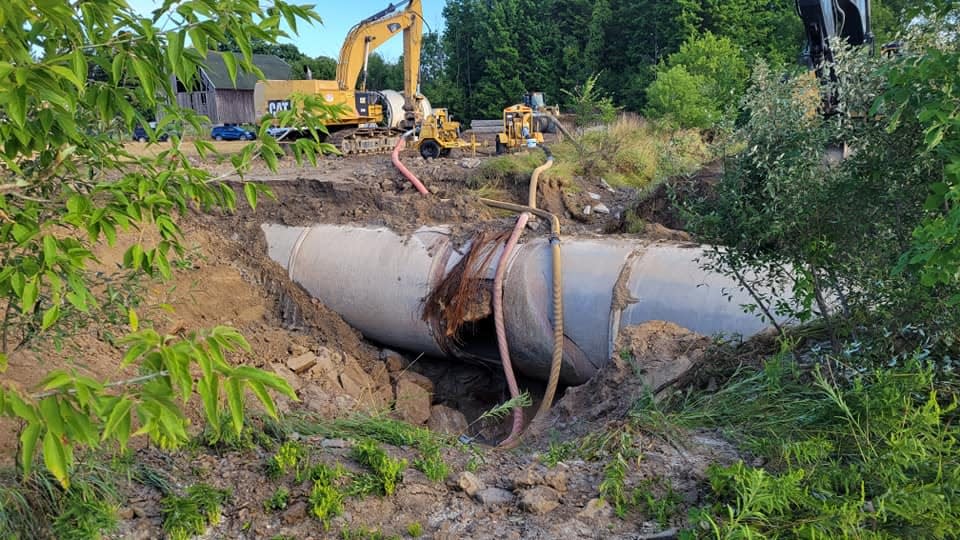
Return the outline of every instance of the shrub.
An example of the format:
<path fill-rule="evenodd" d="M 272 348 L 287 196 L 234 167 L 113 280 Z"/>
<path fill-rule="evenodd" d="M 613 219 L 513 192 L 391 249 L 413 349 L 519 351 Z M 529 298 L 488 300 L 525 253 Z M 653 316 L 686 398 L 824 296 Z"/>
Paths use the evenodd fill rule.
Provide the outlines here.
<path fill-rule="evenodd" d="M 702 77 L 706 84 L 701 91 L 714 102 L 725 115 L 735 111 L 747 85 L 750 73 L 741 51 L 728 37 L 715 35 L 709 31 L 704 34 L 686 41 L 678 51 L 668 56 L 667 65 L 671 67 L 681 66 L 692 75 Z"/>
<path fill-rule="evenodd" d="M 663 117 L 671 120 L 682 127 L 709 128 L 721 118 L 720 105 L 710 93 L 703 91 L 711 84 L 704 76 L 692 74 L 683 65 L 676 65 L 657 72 L 656 78 L 646 90 L 648 105 L 645 113 L 653 117 Z"/>

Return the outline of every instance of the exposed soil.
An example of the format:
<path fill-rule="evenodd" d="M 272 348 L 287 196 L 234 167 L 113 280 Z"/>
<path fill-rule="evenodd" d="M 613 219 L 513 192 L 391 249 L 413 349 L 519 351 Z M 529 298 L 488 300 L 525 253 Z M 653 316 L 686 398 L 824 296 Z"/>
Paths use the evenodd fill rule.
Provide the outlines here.
<path fill-rule="evenodd" d="M 418 359 L 381 349 L 288 279 L 283 270 L 268 259 L 260 224 L 265 221 L 294 225 L 341 223 L 385 226 L 406 233 L 424 225 L 449 224 L 465 234 L 478 228 L 507 229 L 513 221 L 481 205 L 465 183 L 477 163 L 471 155 L 427 162 L 408 150 L 404 160 L 436 196 L 422 198 L 393 168 L 387 155 L 322 159 L 316 168 L 285 163 L 275 175 L 256 168 L 247 177 L 269 183 L 276 199 L 262 200 L 255 211 L 243 207 L 234 214 L 192 214 L 180 217 L 188 245 L 195 246 L 172 280 L 142 284 L 138 309 L 142 323 L 172 334 L 223 324 L 237 327 L 249 341 L 254 352 L 231 359 L 273 371 L 288 379 L 298 392 L 300 402 L 281 402 L 281 410 L 331 417 L 373 410 L 384 412 L 396 401 L 394 416 L 483 441 L 502 437 L 503 424 L 478 423 L 463 427 L 491 406 L 507 398 L 502 375 L 489 367 L 453 365 L 441 359 Z M 686 368 L 701 362 L 709 340 L 662 322 L 626 330 L 620 341 L 625 352 L 586 385 L 565 391 L 549 416 L 531 427 L 519 449 L 509 451 L 485 450 L 476 476 L 487 488 L 501 488 L 499 503 L 463 490 L 470 454 L 452 446 L 443 452 L 452 473 L 445 482 L 434 483 L 410 467 L 394 496 L 347 500 L 345 514 L 327 531 L 305 511 L 310 485 L 285 483 L 291 490 L 291 507 L 281 512 L 266 511 L 263 503 L 283 481 L 268 480 L 262 471 L 270 453 L 259 448 L 224 454 L 205 448 L 168 453 L 143 445 L 136 448 L 136 460 L 161 472 L 179 489 L 201 480 L 233 492 L 222 522 L 208 533 L 208 538 L 269 538 L 282 533 L 300 539 L 338 537 L 342 528 L 366 527 L 405 537 L 409 524 L 420 523 L 427 538 L 633 538 L 681 524 L 686 508 L 701 503 L 704 470 L 711 462 L 730 463 L 738 458 L 732 446 L 712 433 L 688 433 L 679 438 L 637 433 L 634 450 L 639 457 L 629 471 L 625 487 L 651 489 L 660 496 L 668 483 L 683 499 L 671 523 L 655 523 L 652 517 L 635 510 L 622 520 L 597 500 L 610 447 L 602 447 L 594 459 L 567 458 L 549 469 L 543 459 L 551 445 L 575 441 L 587 435 L 626 429 L 630 407 L 646 390 L 668 385 Z M 104 380 L 136 375 L 116 370 L 123 352 L 108 336 L 122 333 L 122 325 L 103 324 L 67 338 L 58 353 L 51 342 L 12 354 L 5 378 L 27 389 L 38 385 L 41 373 L 56 365 Z M 575 198 L 547 182 L 541 190 L 544 207 L 560 214 L 566 235 L 615 231 L 635 193 L 609 188 L 598 181 L 581 179 Z M 130 499 L 122 505 L 120 538 L 161 538 L 158 490 L 134 482 L 123 489 Z M 651 237 L 684 239 L 684 233 L 666 228 L 679 225 L 657 194 L 641 206 L 643 219 L 659 223 L 648 232 Z M 349 443 L 303 437 L 323 460 L 356 467 L 347 456 Z M 115 247 L 98 249 L 102 273 L 117 270 L 126 246 L 137 237 L 129 233 Z M 10 456 L 16 444 L 16 426 L 3 420 L 0 424 L 0 455 Z M 588 204 L 605 203 L 610 213 L 583 216 L 571 211 Z M 416 455 L 410 448 L 389 448 L 391 454 L 413 461 Z M 454 409 L 454 422 L 437 420 L 441 405 Z M 189 413 L 200 425 L 199 404 L 191 402 Z M 293 372 L 299 360 L 310 366 L 300 373 Z M 421 401 L 401 404 L 406 393 Z M 515 193 L 515 202 L 524 202 L 525 194 Z"/>

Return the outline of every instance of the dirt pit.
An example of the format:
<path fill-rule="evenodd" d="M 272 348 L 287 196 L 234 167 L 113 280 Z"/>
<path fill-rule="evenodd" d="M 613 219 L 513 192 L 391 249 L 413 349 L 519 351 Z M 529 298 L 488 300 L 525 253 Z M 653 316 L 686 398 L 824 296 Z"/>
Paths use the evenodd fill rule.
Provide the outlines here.
<path fill-rule="evenodd" d="M 632 538 L 682 525 L 686 508 L 702 503 L 703 473 L 709 463 L 729 463 L 739 458 L 733 447 L 713 433 L 688 433 L 677 439 L 644 432 L 630 423 L 629 411 L 647 387 L 671 382 L 676 368 L 701 359 L 704 338 L 662 325 L 630 330 L 621 345 L 635 361 L 617 357 L 593 381 L 562 393 L 551 414 L 531 428 L 517 450 L 496 450 L 486 446 L 505 437 L 510 420 L 476 421 L 482 414 L 509 397 L 498 366 L 459 364 L 392 351 L 370 341 L 288 279 L 283 270 L 268 259 L 260 224 L 355 223 L 409 232 L 423 225 L 449 224 L 466 236 L 478 228 L 507 229 L 514 220 L 480 205 L 466 180 L 477 165 L 471 155 L 427 162 L 408 152 L 405 159 L 436 195 L 422 198 L 393 168 L 387 156 L 322 159 L 317 168 L 285 164 L 277 174 L 255 170 L 247 177 L 268 183 L 276 198 L 232 214 L 189 214 L 179 219 L 190 249 L 170 281 L 138 283 L 130 295 L 142 323 L 169 335 L 223 324 L 237 327 L 249 341 L 253 352 L 231 359 L 278 373 L 295 388 L 299 401 L 279 401 L 280 408 L 292 418 L 332 419 L 367 414 L 382 415 L 426 427 L 462 442 L 441 448 L 449 473 L 444 480 L 432 481 L 414 467 L 407 468 L 394 496 L 345 499 L 343 514 L 325 528 L 309 514 L 310 483 L 268 478 L 263 472 L 272 452 L 259 446 L 238 452 L 197 445 L 168 454 L 141 442 L 134 449 L 134 461 L 168 479 L 175 493 L 199 481 L 232 491 L 220 524 L 210 529 L 207 538 L 272 538 L 280 534 L 299 539 L 341 537 L 341 530 L 375 530 L 387 535 L 409 536 L 411 524 L 419 524 L 428 538 Z M 111 336 L 123 334 L 125 319 L 86 327 L 61 342 L 34 344 L 13 354 L 5 378 L 27 389 L 35 386 L 48 367 L 63 367 L 106 381 L 136 374 L 115 369 L 124 351 Z M 658 523 L 651 513 L 634 504 L 623 519 L 614 515 L 610 494 L 600 495 L 608 464 L 619 452 L 632 460 L 623 489 L 672 498 L 677 509 L 668 520 Z M 163 536 L 158 487 L 132 482 L 124 484 L 119 538 L 158 538 Z M 632 194 L 614 191 L 598 194 L 611 212 L 585 220 L 561 211 L 565 232 L 598 233 L 620 218 Z M 355 442 L 293 432 L 289 436 L 306 446 L 317 460 L 357 468 L 349 449 Z M 117 271 L 125 248 L 136 236 L 122 236 L 117 247 L 98 249 L 103 274 Z M 16 445 L 16 425 L 0 421 L 0 452 L 11 456 Z M 282 485 L 290 490 L 289 506 L 281 511 L 266 510 L 264 502 Z M 389 454 L 413 464 L 419 455 L 412 447 L 388 447 Z M 195 425 L 202 425 L 199 402 L 187 405 Z M 535 396 L 542 395 L 542 382 L 520 381 Z M 628 446 L 620 446 L 610 433 L 633 433 Z M 647 373 L 634 369 L 636 364 L 656 366 Z M 525 411 L 531 419 L 538 402 Z"/>

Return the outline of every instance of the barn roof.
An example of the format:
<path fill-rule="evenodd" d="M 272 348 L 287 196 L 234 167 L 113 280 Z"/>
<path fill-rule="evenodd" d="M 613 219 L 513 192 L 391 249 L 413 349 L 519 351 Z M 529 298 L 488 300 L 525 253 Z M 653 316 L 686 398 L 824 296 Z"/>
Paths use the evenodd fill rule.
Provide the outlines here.
<path fill-rule="evenodd" d="M 203 69 L 212 84 L 218 89 L 226 89 L 253 90 L 258 78 L 255 75 L 244 71 L 240 65 L 243 57 L 238 53 L 224 53 L 209 51 L 206 58 L 206 64 Z M 253 54 L 253 62 L 263 73 L 265 78 L 271 80 L 289 80 L 291 76 L 291 67 L 283 60 L 275 55 L 265 54 Z M 221 54 L 233 54 L 237 59 L 238 70 L 237 74 L 236 85 L 231 80 L 223 58 Z"/>

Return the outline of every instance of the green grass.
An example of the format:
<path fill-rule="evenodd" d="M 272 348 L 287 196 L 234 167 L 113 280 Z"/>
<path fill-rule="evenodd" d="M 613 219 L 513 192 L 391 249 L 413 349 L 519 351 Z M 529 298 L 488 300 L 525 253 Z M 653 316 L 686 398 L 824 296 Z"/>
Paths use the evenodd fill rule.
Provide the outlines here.
<path fill-rule="evenodd" d="M 70 489 L 64 490 L 54 477 L 38 466 L 25 480 L 17 471 L 9 469 L 0 471 L 0 538 L 21 539 L 43 538 L 47 537 L 77 539 L 98 539 L 114 530 L 117 524 L 116 511 L 120 498 L 116 482 L 131 470 L 126 462 L 104 459 L 94 456 L 85 456 L 72 472 Z"/>
<path fill-rule="evenodd" d="M 273 510 L 277 511 L 286 509 L 288 505 L 290 490 L 283 486 L 280 486 L 271 496 L 268 500 L 265 501 L 264 505 L 266 510 Z"/>
<path fill-rule="evenodd" d="M 292 471 L 296 472 L 299 476 L 301 470 L 305 468 L 309 457 L 306 449 L 303 445 L 296 441 L 287 441 L 281 445 L 267 463 L 267 476 L 270 478 L 278 478 Z"/>
<path fill-rule="evenodd" d="M 835 383 L 817 371 L 804 372 L 782 357 L 771 360 L 763 371 L 738 373 L 728 384 L 713 394 L 698 396 L 683 405 L 676 418 L 688 425 L 720 428 L 745 447 L 769 460 L 764 468 L 739 463 L 729 467 L 713 466 L 709 472 L 713 504 L 697 512 L 694 522 L 715 538 L 777 537 L 786 538 L 954 538 L 960 536 L 960 433 L 957 423 L 956 394 L 934 380 L 932 369 L 917 365 L 872 371 Z"/>
<path fill-rule="evenodd" d="M 384 495 L 392 495 L 402 477 L 403 471 L 407 466 L 407 462 L 404 458 L 399 460 L 390 457 L 380 446 L 377 442 L 371 439 L 366 439 L 355 444 L 351 452 L 352 457 L 359 463 L 372 471 L 375 484 L 375 490 Z"/>
<path fill-rule="evenodd" d="M 209 525 L 215 525 L 220 522 L 223 504 L 228 500 L 230 495 L 228 491 L 214 488 L 206 484 L 200 483 L 188 487 L 184 496 L 168 495 L 161 500 L 161 515 L 163 519 L 162 529 L 170 540 L 185 540 L 204 533 Z"/>
<path fill-rule="evenodd" d="M 293 418 L 291 427 L 300 433 L 307 435 L 320 435 L 330 438 L 340 438 L 362 441 L 357 445 L 366 448 L 372 441 L 398 447 L 412 447 L 419 451 L 419 456 L 414 459 L 414 466 L 433 481 L 442 481 L 449 473 L 449 468 L 442 456 L 442 449 L 454 446 L 453 442 L 447 437 L 404 422 L 381 416 L 356 415 L 348 418 L 333 420 L 302 418 Z"/>

